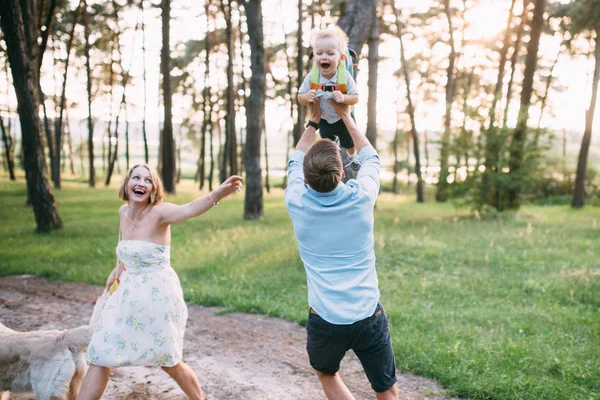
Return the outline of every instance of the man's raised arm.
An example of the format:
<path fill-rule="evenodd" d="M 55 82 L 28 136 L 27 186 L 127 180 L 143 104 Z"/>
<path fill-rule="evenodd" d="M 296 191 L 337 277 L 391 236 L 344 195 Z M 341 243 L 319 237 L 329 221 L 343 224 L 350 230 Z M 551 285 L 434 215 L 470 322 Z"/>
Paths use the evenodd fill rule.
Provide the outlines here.
<path fill-rule="evenodd" d="M 351 116 L 350 109 L 348 105 L 342 103 L 338 103 L 331 99 L 328 100 L 332 105 L 338 115 L 342 119 L 348 130 L 352 138 L 355 147 L 358 152 L 364 147 L 371 144 L 366 137 L 360 133 L 354 121 Z"/>
<path fill-rule="evenodd" d="M 315 133 L 321 118 L 320 98 L 318 98 L 310 105 L 311 111 L 311 116 L 309 120 L 309 124 L 306 128 L 297 144 L 296 149 L 306 153 L 315 141 Z"/>

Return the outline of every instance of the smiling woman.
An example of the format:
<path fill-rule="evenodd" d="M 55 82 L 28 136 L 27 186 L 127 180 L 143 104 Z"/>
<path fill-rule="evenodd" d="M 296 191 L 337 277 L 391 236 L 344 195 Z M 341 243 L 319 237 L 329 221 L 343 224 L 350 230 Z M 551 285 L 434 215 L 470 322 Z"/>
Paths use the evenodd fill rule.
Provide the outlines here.
<path fill-rule="evenodd" d="M 91 365 L 83 383 L 79 399 L 85 400 L 100 399 L 109 380 L 110 368 L 133 365 L 153 365 L 163 368 L 177 383 L 190 399 L 203 399 L 202 391 L 195 375 L 189 366 L 182 361 L 183 339 L 188 313 L 179 279 L 170 263 L 171 225 L 200 215 L 217 205 L 220 200 L 242 188 L 242 177 L 232 176 L 214 191 L 182 206 L 163 202 L 163 185 L 157 173 L 147 165 L 137 165 L 129 170 L 119 191 L 119 197 L 127 203 L 120 207 L 120 240 L 117 246 L 117 265 L 106 281 L 107 290 L 116 280 L 119 284 L 106 302 L 95 328 L 86 356 L 87 360 Z"/>

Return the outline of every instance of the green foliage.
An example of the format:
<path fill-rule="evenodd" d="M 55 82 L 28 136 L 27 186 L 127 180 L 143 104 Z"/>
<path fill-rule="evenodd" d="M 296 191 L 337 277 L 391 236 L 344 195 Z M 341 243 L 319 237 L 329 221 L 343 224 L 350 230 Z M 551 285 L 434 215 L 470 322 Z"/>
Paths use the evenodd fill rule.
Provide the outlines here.
<path fill-rule="evenodd" d="M 448 388 L 451 395 L 479 399 L 597 399 L 600 394 L 600 336 L 598 258 L 600 254 L 598 211 L 592 208 L 574 211 L 567 207 L 523 207 L 522 212 L 494 214 L 479 218 L 453 209 L 451 205 L 419 204 L 382 194 L 376 208 L 375 246 L 382 301 L 390 318 L 390 326 L 398 369 L 434 378 Z M 201 217 L 173 227 L 172 264 L 180 276 L 186 299 L 194 303 L 277 316 L 305 324 L 307 313 L 305 272 L 299 258 L 292 227 L 284 208 L 281 190 L 265 197 L 265 220 L 249 222 L 242 220 L 243 197 L 238 195 Z M 25 205 L 26 191 L 23 183 L 12 183 L 0 178 L 0 275 L 30 273 L 55 279 L 102 284 L 114 265 L 118 223 L 116 187 L 91 190 L 68 182 L 56 196 L 66 229 L 47 235 L 34 235 L 33 213 Z M 194 194 L 180 189 L 178 197 L 166 197 L 180 204 L 192 199 Z"/>

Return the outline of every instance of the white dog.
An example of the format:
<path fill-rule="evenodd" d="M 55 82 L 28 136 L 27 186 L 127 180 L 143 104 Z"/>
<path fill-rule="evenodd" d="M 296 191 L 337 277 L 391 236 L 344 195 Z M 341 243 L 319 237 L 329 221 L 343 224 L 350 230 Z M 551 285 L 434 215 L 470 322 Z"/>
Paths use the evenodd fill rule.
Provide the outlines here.
<path fill-rule="evenodd" d="M 88 345 L 94 328 L 104 303 L 103 295 L 95 305 L 90 324 L 73 329 L 64 331 L 54 330 L 23 332 L 18 332 L 8 328 L 0 322 L 0 400 L 8 400 L 8 391 L 19 392 L 32 391 L 39 400 L 59 400 L 75 399 L 79 391 L 82 381 L 87 369 L 84 352 Z"/>

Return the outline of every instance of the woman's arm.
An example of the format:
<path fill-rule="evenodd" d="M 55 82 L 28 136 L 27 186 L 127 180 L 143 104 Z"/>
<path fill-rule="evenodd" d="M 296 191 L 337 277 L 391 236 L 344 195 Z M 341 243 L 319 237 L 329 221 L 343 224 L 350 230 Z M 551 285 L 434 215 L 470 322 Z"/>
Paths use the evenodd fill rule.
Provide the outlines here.
<path fill-rule="evenodd" d="M 160 223 L 169 225 L 179 223 L 200 215 L 204 213 L 210 209 L 224 198 L 236 191 L 241 191 L 243 177 L 233 175 L 224 182 L 218 188 L 206 195 L 198 198 L 189 203 L 182 205 L 178 205 L 170 203 L 164 203 L 156 206 L 159 216 Z"/>

